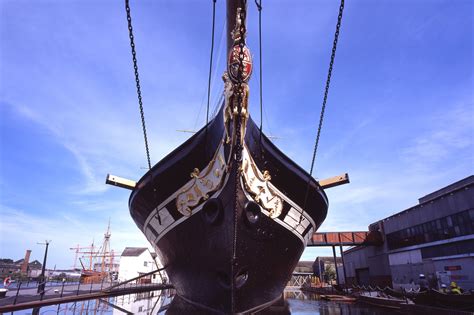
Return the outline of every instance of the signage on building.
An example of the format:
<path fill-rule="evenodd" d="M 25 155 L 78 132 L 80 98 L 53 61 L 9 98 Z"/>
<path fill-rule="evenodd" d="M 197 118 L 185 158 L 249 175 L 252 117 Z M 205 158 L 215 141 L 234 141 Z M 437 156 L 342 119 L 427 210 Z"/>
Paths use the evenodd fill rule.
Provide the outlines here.
<path fill-rule="evenodd" d="M 445 266 L 444 269 L 446 271 L 453 271 L 460 270 L 462 269 L 460 265 L 455 265 L 457 266 Z"/>

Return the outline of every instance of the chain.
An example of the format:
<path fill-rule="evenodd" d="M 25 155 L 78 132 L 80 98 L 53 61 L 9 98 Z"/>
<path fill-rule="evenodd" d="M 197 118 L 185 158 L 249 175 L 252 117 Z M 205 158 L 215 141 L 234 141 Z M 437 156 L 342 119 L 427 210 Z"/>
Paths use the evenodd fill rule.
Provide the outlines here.
<path fill-rule="evenodd" d="M 260 87 L 259 85 L 260 93 L 260 128 L 259 126 L 260 134 L 260 147 L 261 145 L 262 136 L 263 120 L 263 103 L 262 84 L 263 86 L 262 79 L 262 34 L 261 29 L 262 31 L 261 22 L 262 0 L 256 1 L 258 0 L 255 0 L 255 3 L 259 12 L 259 79 Z"/>
<path fill-rule="evenodd" d="M 334 38 L 330 60 L 327 78 L 326 82 L 324 95 L 321 109 L 320 118 L 315 143 L 312 159 L 310 171 L 310 177 L 308 181 L 307 188 L 305 196 L 303 209 L 305 209 L 309 192 L 311 178 L 313 171 L 315 160 L 320 138 L 324 116 L 326 105 L 330 84 L 332 73 L 336 52 L 338 40 L 342 20 L 344 5 L 344 0 L 341 0 Z M 300 222 L 301 222 L 302 215 L 301 213 Z"/>
<path fill-rule="evenodd" d="M 244 89 L 243 86 L 244 59 L 245 53 L 244 54 L 246 29 L 245 25 L 246 21 L 246 7 L 247 5 L 246 0 L 241 0 L 242 5 L 240 13 L 241 24 L 240 29 L 241 38 L 239 44 L 239 66 L 237 76 L 237 83 L 235 84 L 237 93 L 237 111 L 235 129 L 236 127 L 236 137 L 235 135 L 236 142 L 234 147 L 235 155 L 234 160 L 236 169 L 235 176 L 234 207 L 234 225 L 233 248 L 233 254 L 231 267 L 232 281 L 232 301 L 231 299 L 232 309 L 235 307 L 234 292 L 234 265 L 238 262 L 236 261 L 237 255 L 236 251 L 237 249 L 237 243 L 238 211 L 237 211 L 239 204 L 238 193 L 238 189 L 240 182 L 240 169 L 242 158 L 241 130 L 242 118 L 242 105 Z"/>
<path fill-rule="evenodd" d="M 132 54 L 133 65 L 135 77 L 139 107 L 141 118 L 143 132 L 146 152 L 147 160 L 149 169 L 151 169 L 150 153 L 149 150 L 147 135 L 145 121 L 143 105 L 141 91 L 136 55 L 134 40 L 133 29 L 132 24 L 131 13 L 129 4 L 129 0 L 125 0 L 125 3 L 127 16 L 129 35 Z"/>

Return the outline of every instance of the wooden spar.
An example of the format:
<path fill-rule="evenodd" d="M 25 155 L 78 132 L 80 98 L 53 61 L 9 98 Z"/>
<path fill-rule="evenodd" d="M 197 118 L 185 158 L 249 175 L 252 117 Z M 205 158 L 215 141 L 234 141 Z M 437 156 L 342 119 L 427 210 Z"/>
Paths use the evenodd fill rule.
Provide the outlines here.
<path fill-rule="evenodd" d="M 338 176 L 336 176 L 319 181 L 320 186 L 325 189 L 349 183 L 349 178 L 348 173 L 345 173 Z"/>
<path fill-rule="evenodd" d="M 228 58 L 229 54 L 234 42 L 232 38 L 231 33 L 234 29 L 236 20 L 237 8 L 242 7 L 246 5 L 246 1 L 242 0 L 227 0 L 227 12 L 226 16 L 227 26 L 227 56 Z"/>
<path fill-rule="evenodd" d="M 177 132 L 190 133 L 194 134 L 198 131 L 190 130 L 183 129 L 180 129 L 176 130 Z"/>
<path fill-rule="evenodd" d="M 107 175 L 106 180 L 106 184 L 117 186 L 123 188 L 132 190 L 135 188 L 136 184 L 136 182 L 131 180 L 119 177 L 114 175 L 108 174 Z"/>

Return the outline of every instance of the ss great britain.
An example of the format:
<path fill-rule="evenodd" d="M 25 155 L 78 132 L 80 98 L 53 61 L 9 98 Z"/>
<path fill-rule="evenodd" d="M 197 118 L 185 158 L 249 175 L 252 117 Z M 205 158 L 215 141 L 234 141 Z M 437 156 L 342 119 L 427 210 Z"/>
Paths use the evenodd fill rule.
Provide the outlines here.
<path fill-rule="evenodd" d="M 248 107 L 249 91 L 248 82 L 252 72 L 252 61 L 250 52 L 246 45 L 246 6 L 236 0 L 227 0 L 228 46 L 227 70 L 223 75 L 225 89 L 223 102 L 216 116 L 205 126 L 153 167 L 135 184 L 129 200 L 130 213 L 137 225 L 156 250 L 180 299 L 197 307 L 223 314 L 254 312 L 269 305 L 280 297 L 308 241 L 325 219 L 328 207 L 328 200 L 320 184 L 279 150 L 259 129 L 249 115 Z M 117 179 L 109 174 L 108 182 L 117 184 Z"/>

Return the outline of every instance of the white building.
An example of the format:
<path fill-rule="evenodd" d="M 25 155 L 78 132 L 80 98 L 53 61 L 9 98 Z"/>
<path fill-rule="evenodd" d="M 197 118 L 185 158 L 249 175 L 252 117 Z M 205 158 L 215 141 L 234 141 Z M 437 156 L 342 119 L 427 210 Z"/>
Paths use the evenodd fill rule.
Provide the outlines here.
<path fill-rule="evenodd" d="M 131 279 L 158 269 L 160 265 L 155 253 L 150 252 L 147 247 L 126 247 L 122 253 L 120 258 L 120 262 L 118 280 L 122 282 Z M 161 276 L 157 273 L 140 279 L 139 281 L 144 282 L 161 282 Z"/>

